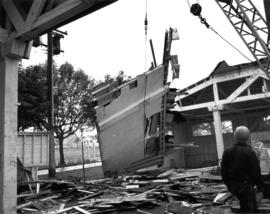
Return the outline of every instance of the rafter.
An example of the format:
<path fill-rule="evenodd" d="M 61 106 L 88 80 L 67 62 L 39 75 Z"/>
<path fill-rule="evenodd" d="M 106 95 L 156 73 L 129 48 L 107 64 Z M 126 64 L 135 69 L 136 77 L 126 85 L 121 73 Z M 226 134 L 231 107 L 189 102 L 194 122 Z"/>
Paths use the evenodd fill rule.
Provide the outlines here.
<path fill-rule="evenodd" d="M 230 103 L 234 100 L 243 92 L 252 84 L 260 77 L 257 73 L 257 75 L 254 75 L 250 77 L 235 90 L 226 100 L 229 104 Z"/>
<path fill-rule="evenodd" d="M 24 25 L 23 21 L 15 23 L 17 27 L 16 28 L 17 32 L 14 32 L 10 35 L 9 40 L 19 38 L 23 41 L 27 41 L 32 39 L 39 35 L 43 34 L 64 24 L 66 24 L 82 16 L 95 11 L 112 3 L 118 0 L 102 0 L 104 1 L 96 0 L 89 0 L 87 4 L 81 0 L 69 0 L 61 1 L 60 0 L 55 3 L 55 7 L 40 15 L 31 25 L 27 25 L 26 27 L 20 28 L 20 24 Z M 33 2 L 37 5 L 32 5 L 40 8 L 43 6 L 39 4 L 41 3 L 37 3 Z M 10 10 L 6 12 L 12 15 Z M 9 6 L 8 2 L 5 4 Z M 35 17 L 28 19 L 31 20 Z M 7 9 L 11 9 L 8 6 Z M 9 2 L 9 0 L 4 1 Z M 17 19 L 13 20 L 16 21 Z M 48 4 L 46 7 L 47 8 Z"/>
<path fill-rule="evenodd" d="M 5 41 L 7 39 L 8 35 L 8 31 L 0 27 L 0 42 Z"/>
<path fill-rule="evenodd" d="M 185 106 L 177 106 L 173 109 L 171 109 L 171 111 L 175 111 L 182 112 L 194 110 L 205 108 L 210 108 L 210 109 L 216 106 L 220 107 L 228 104 L 232 104 L 237 103 L 244 102 L 261 99 L 265 99 L 269 100 L 270 98 L 270 92 L 265 92 L 267 93 L 263 93 L 251 95 L 241 96 L 236 98 L 231 102 L 226 101 L 228 100 L 221 100 L 218 102 L 213 101 L 204 103 L 197 104 Z"/>
<path fill-rule="evenodd" d="M 46 4 L 45 11 L 46 12 L 53 8 L 56 1 L 57 0 L 51 0 Z"/>
<path fill-rule="evenodd" d="M 28 13 L 25 23 L 25 27 L 27 28 L 31 26 L 34 22 L 39 17 L 46 2 L 46 0 L 34 0 L 31 7 L 29 12 Z"/>
<path fill-rule="evenodd" d="M 6 13 L 10 19 L 16 30 L 16 31 L 20 32 L 19 31 L 23 30 L 24 26 L 24 22 L 25 23 L 20 13 L 14 3 L 13 0 L 2 0 L 2 4 L 6 12 Z"/>

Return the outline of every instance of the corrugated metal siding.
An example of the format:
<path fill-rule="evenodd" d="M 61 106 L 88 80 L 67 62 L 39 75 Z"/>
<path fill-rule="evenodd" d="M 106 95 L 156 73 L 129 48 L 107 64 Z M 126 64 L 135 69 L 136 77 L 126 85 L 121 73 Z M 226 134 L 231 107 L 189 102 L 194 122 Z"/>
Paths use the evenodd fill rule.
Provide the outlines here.
<path fill-rule="evenodd" d="M 37 166 L 41 166 L 48 165 L 48 161 L 49 141 L 49 133 L 45 132 L 36 132 L 38 133 L 32 132 L 34 133 L 18 133 L 17 144 L 16 152 L 17 150 L 17 155 L 20 159 L 25 167 Z"/>

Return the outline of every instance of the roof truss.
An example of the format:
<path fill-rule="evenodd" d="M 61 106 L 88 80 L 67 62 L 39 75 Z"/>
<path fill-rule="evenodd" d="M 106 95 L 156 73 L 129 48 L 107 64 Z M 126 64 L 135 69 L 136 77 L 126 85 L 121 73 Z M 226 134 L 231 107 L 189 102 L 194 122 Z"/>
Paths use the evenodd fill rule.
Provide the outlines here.
<path fill-rule="evenodd" d="M 0 43 L 4 44 L 14 40 L 18 40 L 22 42 L 27 42 L 49 31 L 75 20 L 83 16 L 95 11 L 112 3 L 118 1 L 116 0 L 44 0 L 29 0 L 25 1 L 17 0 L 0 0 Z"/>
<path fill-rule="evenodd" d="M 259 99 L 270 99 L 270 92 L 268 92 L 266 86 L 268 78 L 262 70 L 255 68 L 250 68 L 252 69 L 247 69 L 240 72 L 239 71 L 229 72 L 225 74 L 214 76 L 210 78 L 206 78 L 205 81 L 200 81 L 200 84 L 192 85 L 194 86 L 183 90 L 186 94 L 183 94 L 178 97 L 179 101 L 179 105 L 173 110 L 183 112 L 199 109 L 206 108 L 210 110 L 214 108 L 218 108 L 220 110 L 227 109 L 228 105 L 231 104 Z M 185 99 L 186 98 L 190 97 L 196 93 L 198 94 L 210 86 L 212 86 L 212 92 L 216 95 L 214 100 L 201 103 L 200 101 L 196 104 L 191 104 L 189 105 L 183 104 Z M 219 99 L 218 94 L 219 89 L 218 84 L 219 83 L 230 81 L 232 82 L 231 85 L 234 86 L 233 81 L 241 78 L 246 80 L 242 83 L 229 94 L 227 95 L 225 99 Z M 250 88 L 258 79 L 262 79 L 263 84 L 261 87 L 261 93 L 257 94 L 250 94 Z M 247 95 L 242 95 L 245 91 Z"/>

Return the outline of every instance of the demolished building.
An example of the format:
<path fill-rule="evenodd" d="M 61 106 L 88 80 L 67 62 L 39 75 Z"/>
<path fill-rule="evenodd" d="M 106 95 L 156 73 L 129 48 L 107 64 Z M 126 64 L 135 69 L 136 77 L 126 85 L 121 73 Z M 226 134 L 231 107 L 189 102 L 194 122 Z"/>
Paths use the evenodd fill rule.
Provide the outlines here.
<path fill-rule="evenodd" d="M 172 89 L 167 82 L 168 66 L 164 63 L 116 88 L 112 88 L 112 84 L 104 85 L 95 92 L 97 99 L 97 105 L 96 112 L 102 163 L 105 172 L 141 168 L 155 165 L 171 167 L 196 168 L 218 165 L 220 159 L 225 148 L 229 147 L 234 142 L 233 131 L 239 125 L 247 125 L 252 132 L 251 139 L 253 143 L 262 141 L 267 147 L 270 142 L 270 113 L 269 109 L 270 95 L 268 88 L 268 78 L 256 62 L 230 66 L 224 61 L 219 63 L 211 74 L 206 78 L 201 80 L 182 90 Z M 262 169 L 269 172 L 269 167 Z M 169 55 L 169 60 L 173 58 Z"/>
<path fill-rule="evenodd" d="M 269 81 L 264 72 L 261 70 L 256 62 L 247 63 L 233 66 L 229 66 L 225 61 L 219 63 L 211 74 L 207 77 L 180 91 L 181 95 L 177 99 L 177 104 L 176 108 L 172 110 L 179 118 L 178 122 L 174 122 L 174 134 L 175 142 L 193 142 L 198 148 L 185 148 L 185 168 L 197 168 L 212 165 L 217 165 L 222 156 L 223 150 L 227 148 L 234 143 L 233 135 L 233 131 L 237 126 L 244 125 L 248 127 L 251 131 L 251 143 L 263 142 L 265 147 L 269 147 L 270 139 L 270 111 L 269 107 L 270 95 L 268 88 Z M 264 165 L 261 171 L 269 172 L 269 166 Z"/>
<path fill-rule="evenodd" d="M 173 78 L 177 77 L 179 72 L 179 68 L 177 56 L 171 56 L 170 51 L 172 41 L 177 37 L 175 29 L 170 29 L 165 35 L 163 62 L 160 66 L 154 66 L 148 71 L 141 75 L 118 87 L 114 88 L 113 83 L 103 84 L 93 92 L 96 98 L 96 113 L 101 155 L 104 171 L 117 171 L 131 167 L 132 163 L 139 160 L 142 160 L 147 157 L 151 158 L 154 157 L 155 161 L 159 161 L 165 151 L 164 143 L 166 136 L 165 130 L 167 114 L 166 113 L 168 104 L 174 102 L 175 90 L 169 88 L 168 75 L 169 66 L 173 71 Z"/>

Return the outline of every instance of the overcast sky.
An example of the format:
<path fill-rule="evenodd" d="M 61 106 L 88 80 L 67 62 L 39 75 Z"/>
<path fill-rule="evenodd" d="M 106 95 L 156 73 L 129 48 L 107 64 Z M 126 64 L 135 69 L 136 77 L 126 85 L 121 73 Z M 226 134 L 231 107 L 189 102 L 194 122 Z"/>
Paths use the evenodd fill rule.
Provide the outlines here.
<path fill-rule="evenodd" d="M 172 42 L 172 53 L 177 54 L 180 62 L 180 79 L 174 83 L 174 86 L 181 88 L 185 87 L 208 76 L 220 61 L 226 60 L 229 65 L 233 65 L 248 62 L 244 57 L 228 45 L 215 34 L 200 23 L 199 19 L 190 13 L 188 4 L 186 0 L 147 0 L 148 26 L 148 40 L 145 47 L 144 21 L 146 0 L 119 0 L 118 2 L 67 25 L 61 28 L 61 30 L 67 31 L 68 35 L 61 41 L 61 48 L 66 52 L 54 57 L 54 59 L 58 65 L 66 61 L 78 68 L 82 69 L 89 75 L 97 79 L 102 79 L 107 74 L 114 76 L 122 70 L 128 75 L 134 77 L 145 72 L 145 49 L 147 54 L 147 68 L 149 68 L 152 60 L 149 39 L 153 40 L 157 61 L 160 65 L 163 52 L 164 38 L 165 30 L 171 27 L 178 29 L 180 40 Z M 215 30 L 232 43 L 250 58 L 253 59 L 244 44 L 214 0 L 199 0 L 202 7 L 202 15 Z M 24 60 L 22 64 L 27 65 L 41 63 L 46 60 L 46 52 L 44 48 L 33 48 L 30 60 Z M 254 0 L 255 5 L 264 15 L 263 4 L 263 0 Z M 190 0 L 190 4 L 198 1 L 196 0 Z M 46 37 L 42 37 L 43 41 L 46 42 Z"/>

